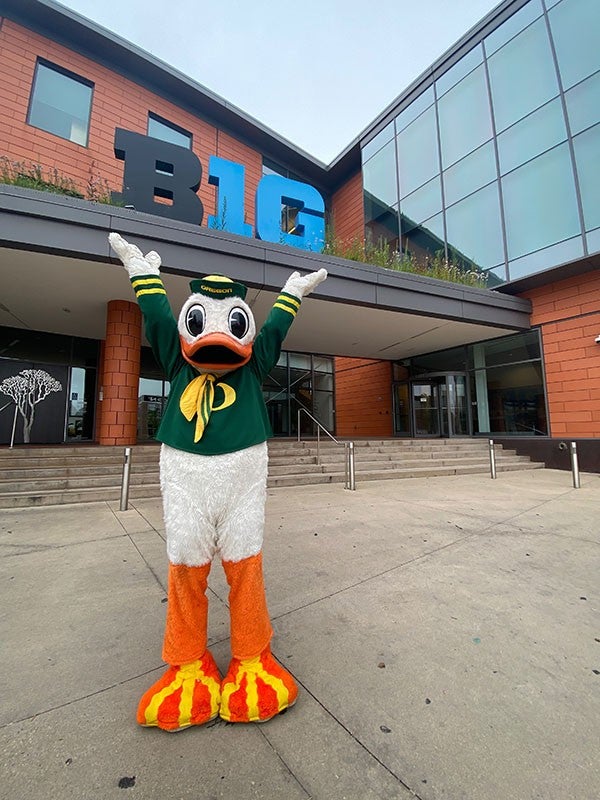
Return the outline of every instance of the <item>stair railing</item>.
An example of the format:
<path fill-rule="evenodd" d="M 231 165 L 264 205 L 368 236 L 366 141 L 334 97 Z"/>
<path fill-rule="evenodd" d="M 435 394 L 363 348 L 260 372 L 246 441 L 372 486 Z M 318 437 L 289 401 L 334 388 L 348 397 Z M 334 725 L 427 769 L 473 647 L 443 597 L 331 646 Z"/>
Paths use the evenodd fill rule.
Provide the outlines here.
<path fill-rule="evenodd" d="M 308 411 L 303 407 L 299 407 L 297 415 L 298 444 L 301 440 L 301 431 L 300 422 L 302 413 L 306 414 L 317 426 L 317 462 L 321 465 L 320 452 L 320 434 L 322 430 L 336 445 L 343 446 L 345 451 L 345 488 L 351 490 L 356 490 L 355 469 L 355 464 L 354 441 L 340 442 Z"/>
<path fill-rule="evenodd" d="M 13 421 L 11 437 L 10 446 L 11 450 L 14 446 L 14 443 L 16 428 L 18 409 L 16 402 L 15 407 Z M 10 401 L 0 408 L 0 413 L 11 405 L 12 401 Z"/>

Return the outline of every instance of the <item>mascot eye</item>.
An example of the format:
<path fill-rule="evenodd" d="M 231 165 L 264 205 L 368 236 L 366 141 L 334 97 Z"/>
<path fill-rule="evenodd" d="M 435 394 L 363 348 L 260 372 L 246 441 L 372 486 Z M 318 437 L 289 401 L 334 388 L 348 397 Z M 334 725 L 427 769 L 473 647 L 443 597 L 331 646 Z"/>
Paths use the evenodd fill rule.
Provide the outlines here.
<path fill-rule="evenodd" d="M 192 336 L 199 336 L 203 331 L 205 327 L 205 312 L 203 307 L 199 305 L 196 305 L 191 307 L 187 313 L 186 320 L 186 325 L 187 329 Z"/>
<path fill-rule="evenodd" d="M 247 313 L 241 308 L 238 307 L 231 310 L 228 322 L 230 331 L 236 338 L 241 339 L 245 336 L 249 328 L 249 321 Z"/>

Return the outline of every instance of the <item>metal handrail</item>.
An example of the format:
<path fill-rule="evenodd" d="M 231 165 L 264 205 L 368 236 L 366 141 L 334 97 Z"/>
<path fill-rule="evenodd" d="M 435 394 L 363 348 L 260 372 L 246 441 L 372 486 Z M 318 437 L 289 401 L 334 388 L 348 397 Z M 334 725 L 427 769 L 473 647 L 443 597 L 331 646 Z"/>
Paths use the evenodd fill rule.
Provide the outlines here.
<path fill-rule="evenodd" d="M 10 445 L 11 450 L 14 446 L 14 442 L 16 430 L 16 426 L 18 410 L 18 406 L 15 402 L 15 409 L 14 413 L 12 429 Z M 0 408 L 0 412 L 1 412 L 10 406 L 13 401 L 11 400 Z"/>
<path fill-rule="evenodd" d="M 301 413 L 305 413 L 317 426 L 317 462 L 321 464 L 320 453 L 320 434 L 321 430 L 337 445 L 344 446 L 345 452 L 345 488 L 351 490 L 356 490 L 355 471 L 354 441 L 342 442 L 338 440 L 304 407 L 299 407 L 297 414 L 297 419 L 298 443 L 301 439 L 300 418 Z"/>

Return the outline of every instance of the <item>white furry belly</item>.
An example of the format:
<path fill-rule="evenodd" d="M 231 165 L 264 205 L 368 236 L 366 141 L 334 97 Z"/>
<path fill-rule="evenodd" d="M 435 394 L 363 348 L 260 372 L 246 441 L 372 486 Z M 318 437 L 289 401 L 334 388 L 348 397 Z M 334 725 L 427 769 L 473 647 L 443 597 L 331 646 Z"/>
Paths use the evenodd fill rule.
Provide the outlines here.
<path fill-rule="evenodd" d="M 160 476 L 167 541 L 167 553 L 171 563 L 198 566 L 210 562 L 217 552 L 224 561 L 238 561 L 261 552 L 263 539 L 268 455 L 266 442 L 233 453 L 209 456 L 193 454 L 162 445 L 160 457 Z"/>

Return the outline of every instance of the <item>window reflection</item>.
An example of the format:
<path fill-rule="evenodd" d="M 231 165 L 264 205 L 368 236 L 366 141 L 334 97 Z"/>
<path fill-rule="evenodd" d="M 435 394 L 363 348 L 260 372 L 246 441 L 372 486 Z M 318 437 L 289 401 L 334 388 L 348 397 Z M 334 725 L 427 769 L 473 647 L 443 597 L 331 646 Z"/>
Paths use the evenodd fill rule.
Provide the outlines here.
<path fill-rule="evenodd" d="M 541 351 L 539 333 L 537 329 L 523 333 L 495 339 L 468 347 L 469 353 L 469 367 L 497 366 L 503 364 L 513 364 L 518 362 L 541 358 Z"/>
<path fill-rule="evenodd" d="M 385 206 L 391 206 L 397 203 L 397 179 L 395 149 L 395 144 L 392 140 L 367 162 L 363 165 L 363 183 L 365 192 L 376 201 Z"/>
<path fill-rule="evenodd" d="M 508 250 L 508 256 L 512 259 L 576 235 L 580 232 L 574 181 L 568 147 L 565 143 L 542 155 L 502 178 Z"/>
<path fill-rule="evenodd" d="M 478 413 L 476 432 L 485 433 L 527 435 L 547 435 L 547 427 L 542 370 L 540 363 L 533 362 L 519 365 L 496 367 L 482 371 L 478 370 L 473 374 L 472 396 L 480 394 L 482 384 L 487 390 L 487 405 L 488 419 L 484 421 Z"/>
<path fill-rule="evenodd" d="M 401 238 L 402 250 L 415 258 L 417 262 L 422 263 L 438 253 L 444 253 L 444 233 L 443 216 L 441 213 L 416 226 L 412 221 L 401 216 Z"/>
<path fill-rule="evenodd" d="M 281 231 L 290 234 L 296 233 L 296 224 L 297 218 L 300 208 L 282 203 L 280 207 L 281 209 Z M 302 180 L 301 178 L 286 168 L 266 158 L 263 158 L 262 171 L 262 175 L 276 175 L 281 176 L 295 180 Z"/>
<path fill-rule="evenodd" d="M 598 69 L 598 54 L 600 46 L 598 0 L 562 0 L 564 1 L 551 10 L 548 15 L 557 56 L 563 86 L 565 90 Z"/>
<path fill-rule="evenodd" d="M 582 235 L 566 240 L 509 262 L 509 269 L 510 279 L 514 280 L 547 269 L 551 266 L 555 266 L 582 257 L 584 253 Z"/>
<path fill-rule="evenodd" d="M 557 98 L 528 116 L 508 129 L 498 136 L 498 149 L 501 173 L 504 174 L 566 139 L 567 137 L 565 121 L 560 100 Z"/>
<path fill-rule="evenodd" d="M 504 260 L 504 253 L 501 233 L 499 200 L 497 183 L 495 182 L 447 209 L 447 231 L 449 252 L 467 268 L 477 267 L 482 268 L 494 267 Z"/>
<path fill-rule="evenodd" d="M 319 420 L 328 430 L 333 431 L 334 423 L 334 396 L 333 359 L 323 356 L 312 356 L 308 354 L 287 352 L 283 351 L 276 366 L 269 375 L 263 385 L 263 393 L 271 426 L 276 436 L 289 436 L 297 434 L 298 418 L 298 408 L 304 408 Z M 305 435 L 316 435 L 316 427 L 307 415 L 301 414 L 300 419 L 301 433 Z"/>
<path fill-rule="evenodd" d="M 192 134 L 188 132 L 176 125 L 150 112 L 148 118 L 147 130 L 148 136 L 162 140 L 173 144 L 191 149 L 192 145 Z"/>
<path fill-rule="evenodd" d="M 569 122 L 565 119 L 548 25 L 542 0 L 531 0 L 435 80 L 437 108 L 432 85 L 398 114 L 363 150 L 365 192 L 364 197 L 366 236 L 374 243 L 383 240 L 423 261 L 444 254 L 467 269 L 480 268 L 489 273 L 489 287 L 578 258 L 585 252 L 579 211 L 582 206 L 589 248 L 596 247 L 600 233 L 600 144 L 599 4 L 597 0 L 546 0 L 556 53 L 566 90 L 565 99 Z M 576 193 L 573 152 L 581 189 L 581 206 Z M 394 172 L 393 130 L 396 134 L 397 176 Z M 574 137 L 572 150 L 566 143 L 569 130 Z M 493 141 L 492 121 L 499 136 Z M 498 176 L 502 179 L 502 196 L 498 190 Z M 489 81 L 482 60 L 486 56 Z"/>
<path fill-rule="evenodd" d="M 399 132 L 406 127 L 434 102 L 433 86 L 430 86 L 411 102 L 410 105 L 400 112 L 396 118 L 396 131 Z"/>
<path fill-rule="evenodd" d="M 514 37 L 542 14 L 541 0 L 532 0 L 510 17 L 501 25 L 486 37 L 485 42 L 485 48 L 488 56 L 497 50 L 504 44 Z"/>
<path fill-rule="evenodd" d="M 600 121 L 600 71 L 594 75 L 566 92 L 565 97 L 572 136 Z"/>
<path fill-rule="evenodd" d="M 170 386 L 169 382 L 158 378 L 140 376 L 138 388 L 138 402 L 137 435 L 138 441 L 144 441 L 153 440 L 156 436 L 169 393 Z"/>
<path fill-rule="evenodd" d="M 371 242 L 376 244 L 381 241 L 388 242 L 395 248 L 397 244 L 399 235 L 398 224 L 398 213 L 396 208 L 391 208 L 382 204 L 367 194 L 364 195 L 365 216 L 365 230 L 366 238 Z"/>
<path fill-rule="evenodd" d="M 446 204 L 450 205 L 484 185 L 496 179 L 497 173 L 493 145 L 491 141 L 479 148 L 443 173 L 445 200 Z"/>
<path fill-rule="evenodd" d="M 600 228 L 599 228 L 589 232 L 586 235 L 587 244 L 589 253 L 600 252 Z"/>
<path fill-rule="evenodd" d="M 494 288 L 504 283 L 508 280 L 506 267 L 504 264 L 496 268 L 488 270 L 486 270 L 487 276 L 487 288 Z"/>
<path fill-rule="evenodd" d="M 600 124 L 596 126 L 573 138 L 573 140 L 585 225 L 586 230 L 591 230 L 600 226 Z"/>
<path fill-rule="evenodd" d="M 501 131 L 554 97 L 558 95 L 558 83 L 544 19 L 540 19 L 516 37 L 488 59 L 488 63 L 493 104 L 497 130 Z"/>
<path fill-rule="evenodd" d="M 59 67 L 39 61 L 37 64 L 27 122 L 31 125 L 83 146 L 87 146 L 93 84 Z"/>
<path fill-rule="evenodd" d="M 439 98 L 482 62 L 483 58 L 483 53 L 481 45 L 478 45 L 461 58 L 457 63 L 436 80 L 436 85 L 437 97 Z"/>
<path fill-rule="evenodd" d="M 439 172 L 439 167 L 436 120 L 434 109 L 430 108 L 414 121 L 397 136 L 401 197 L 406 196 Z"/>
<path fill-rule="evenodd" d="M 437 176 L 419 189 L 403 199 L 401 203 L 401 212 L 404 217 L 411 220 L 416 224 L 432 216 L 442 209 L 441 185 L 439 176 Z"/>
<path fill-rule="evenodd" d="M 487 88 L 483 65 L 472 72 L 444 96 L 438 103 L 442 159 L 443 166 L 449 166 L 484 142 L 491 138 L 492 131 Z"/>
<path fill-rule="evenodd" d="M 388 142 L 394 137 L 394 121 L 393 121 L 387 125 L 387 126 L 362 148 L 361 154 L 363 163 L 365 162 Z"/>

